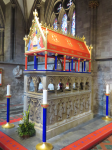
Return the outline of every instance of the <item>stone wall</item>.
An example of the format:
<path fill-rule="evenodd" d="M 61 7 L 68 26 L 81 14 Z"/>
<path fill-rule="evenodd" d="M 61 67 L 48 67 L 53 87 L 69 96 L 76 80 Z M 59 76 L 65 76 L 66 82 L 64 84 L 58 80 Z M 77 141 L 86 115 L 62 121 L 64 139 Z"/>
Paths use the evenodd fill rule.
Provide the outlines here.
<path fill-rule="evenodd" d="M 0 63 L 0 68 L 2 68 L 3 72 L 3 78 L 2 83 L 3 83 L 1 87 L 0 88 L 0 103 L 2 103 L 6 102 L 6 96 L 5 98 L 7 91 L 7 84 L 10 84 L 11 86 L 11 93 L 12 97 L 11 98 L 11 102 L 18 103 L 23 103 L 23 94 L 24 88 L 23 90 L 24 86 L 24 81 L 23 74 L 19 77 L 20 76 L 16 76 L 20 74 L 20 70 L 16 70 L 15 71 L 15 76 L 13 73 L 13 69 L 18 66 L 18 64 L 4 63 Z M 23 72 L 24 69 L 24 65 L 20 65 L 20 69 L 22 69 Z"/>
<path fill-rule="evenodd" d="M 104 0 L 99 0 L 99 6 L 96 8 L 89 8 L 89 0 L 75 0 L 76 20 L 76 34 L 80 37 L 85 36 L 88 45 L 92 44 L 93 46 L 92 59 L 92 109 L 94 113 L 95 114 L 99 113 L 100 114 L 105 114 L 105 86 L 106 82 L 108 82 L 110 86 L 111 91 L 112 91 L 112 84 L 111 80 L 112 68 L 111 70 L 112 62 L 112 47 L 111 49 L 112 41 L 112 18 L 111 20 L 112 12 L 112 1 L 110 0 L 107 2 Z M 10 42 L 11 22 L 11 5 L 9 2 L 5 7 L 5 5 L 0 3 L 1 6 L 5 15 L 5 31 L 4 52 L 4 60 L 8 62 L 20 63 L 24 64 L 24 43 L 23 38 L 25 34 L 23 17 L 18 7 L 15 8 L 15 14 L 16 12 L 15 19 L 15 49 L 14 60 L 10 60 L 10 56 L 11 48 Z M 7 81 L 3 81 L 3 87 L 0 87 L 0 93 L 2 89 L 2 91 L 6 92 L 6 86 L 8 83 L 8 81 L 11 82 L 13 78 L 12 76 L 12 72 L 13 68 L 18 64 L 12 64 L 8 66 L 8 63 L 7 65 L 2 63 L 0 67 L 4 69 L 3 74 L 4 72 L 4 78 Z M 46 8 L 41 9 L 45 13 L 42 13 L 41 20 L 51 24 L 52 26 L 50 18 L 52 13 L 53 7 L 53 1 L 51 6 L 50 1 L 51 0 L 47 0 L 47 2 L 42 6 Z M 111 108 L 112 98 L 112 94 L 111 92 L 110 98 L 110 106 Z M 48 65 L 48 68 L 53 67 L 52 63 Z M 12 83 L 16 85 L 16 79 L 14 79 Z M 7 68 L 11 74 L 11 75 L 6 72 Z M 33 68 L 31 63 L 30 65 L 29 63 L 29 68 Z M 43 57 L 40 61 L 44 61 Z M 44 69 L 44 67 L 43 63 L 40 67 L 42 66 Z M 2 96 L 5 100 L 5 96 L 6 95 Z M 23 82 L 23 79 L 21 78 L 21 82 Z M 112 113 L 110 110 L 110 114 L 112 115 Z M 5 8 L 6 6 L 6 11 L 5 12 Z M 10 66 L 11 68 L 11 72 L 10 70 Z"/>
<path fill-rule="evenodd" d="M 23 86 L 24 88 L 23 79 L 23 75 L 19 77 L 18 75 L 20 74 L 20 70 L 17 70 L 21 68 L 23 71 L 24 69 L 24 44 L 23 37 L 25 36 L 25 32 L 23 16 L 18 6 L 17 5 L 13 5 L 9 2 L 7 5 L 3 4 L 1 5 L 1 2 L 0 4 L 3 9 L 4 14 L 5 18 L 5 27 L 4 46 L 4 59 L 1 59 L 0 62 L 0 68 L 4 69 L 3 70 L 3 84 L 0 88 L 0 102 L 6 102 L 6 90 L 7 84 L 10 84 L 11 86 L 11 95 L 12 93 L 11 101 L 15 103 L 19 103 L 23 102 Z M 13 23 L 12 14 L 13 13 L 12 9 L 15 9 L 14 21 Z M 18 66 L 19 64 L 20 68 L 19 67 L 15 69 L 15 75 L 13 75 L 13 69 Z M 14 52 L 12 49 L 13 46 L 11 45 L 14 45 Z M 13 35 L 14 33 L 14 38 L 12 41 Z M 14 30 L 11 28 L 14 27 Z M 1 37 L 0 39 L 1 41 Z"/>
<path fill-rule="evenodd" d="M 93 105 L 92 103 L 94 115 L 95 114 L 98 114 L 97 113 L 106 115 L 105 114 L 105 99 L 106 101 L 105 95 L 106 83 L 109 83 L 110 87 L 110 92 L 112 93 L 112 83 L 111 78 L 112 70 L 111 72 L 112 60 L 111 62 L 112 56 L 112 50 L 111 45 L 112 37 L 111 33 L 112 29 L 112 18 L 111 20 L 112 12 L 112 8 L 111 10 L 112 5 L 112 1 L 110 0 L 107 2 L 104 0 L 99 0 L 99 6 L 96 8 L 89 8 L 88 3 L 90 2 L 81 0 L 80 1 L 76 0 L 76 33 L 81 36 L 83 35 L 83 33 L 86 38 L 87 44 L 92 44 L 93 46 L 92 59 L 92 72 L 93 80 L 92 78 L 93 83 L 92 90 L 93 96 L 92 94 L 93 100 Z M 110 110 L 109 112 L 111 116 L 112 114 L 111 110 L 112 100 L 112 94 L 110 96 Z"/>

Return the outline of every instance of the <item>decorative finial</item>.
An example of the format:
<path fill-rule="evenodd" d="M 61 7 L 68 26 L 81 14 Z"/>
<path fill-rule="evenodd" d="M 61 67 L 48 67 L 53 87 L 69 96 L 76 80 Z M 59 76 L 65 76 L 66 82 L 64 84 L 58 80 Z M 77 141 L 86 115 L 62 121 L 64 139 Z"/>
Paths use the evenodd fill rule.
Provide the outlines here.
<path fill-rule="evenodd" d="M 36 9 L 35 8 L 35 12 L 33 12 L 33 14 L 35 17 L 38 16 L 38 13 Z"/>
<path fill-rule="evenodd" d="M 44 25 L 46 28 L 47 26 L 46 21 Z"/>
<path fill-rule="evenodd" d="M 50 29 L 50 25 L 49 23 L 48 29 Z"/>
<path fill-rule="evenodd" d="M 43 26 L 43 21 L 41 21 L 41 25 Z"/>
<path fill-rule="evenodd" d="M 53 30 L 54 29 L 53 26 L 53 24 L 51 28 Z"/>
<path fill-rule="evenodd" d="M 83 35 L 82 39 L 84 42 L 85 38 L 84 35 Z"/>
<path fill-rule="evenodd" d="M 25 41 L 28 39 L 27 35 L 24 35 L 26 36 L 22 39 Z"/>
<path fill-rule="evenodd" d="M 89 48 L 91 51 L 93 48 L 93 46 L 91 44 Z"/>

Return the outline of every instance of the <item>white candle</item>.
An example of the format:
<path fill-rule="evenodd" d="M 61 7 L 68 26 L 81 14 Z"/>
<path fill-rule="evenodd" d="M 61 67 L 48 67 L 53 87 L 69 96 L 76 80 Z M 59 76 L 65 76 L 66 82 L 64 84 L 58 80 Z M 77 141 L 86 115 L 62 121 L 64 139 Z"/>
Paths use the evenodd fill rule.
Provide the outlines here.
<path fill-rule="evenodd" d="M 47 104 L 47 90 L 43 90 L 43 104 Z"/>
<path fill-rule="evenodd" d="M 109 94 L 109 85 L 107 83 L 106 88 L 106 94 Z"/>
<path fill-rule="evenodd" d="M 11 95 L 10 92 L 10 85 L 7 85 L 7 95 Z"/>

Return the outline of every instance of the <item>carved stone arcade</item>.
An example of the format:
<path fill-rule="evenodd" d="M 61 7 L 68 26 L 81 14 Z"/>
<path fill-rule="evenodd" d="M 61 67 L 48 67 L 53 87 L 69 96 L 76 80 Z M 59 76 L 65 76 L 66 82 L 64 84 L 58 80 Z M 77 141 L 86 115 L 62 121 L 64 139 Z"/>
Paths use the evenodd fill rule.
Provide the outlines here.
<path fill-rule="evenodd" d="M 35 122 L 35 126 L 40 134 L 41 136 L 42 128 L 42 111 L 41 104 L 43 100 L 43 95 L 42 90 L 47 88 L 48 92 L 48 100 L 49 106 L 47 109 L 47 138 L 50 138 L 60 133 L 65 131 L 70 128 L 72 128 L 77 125 L 81 123 L 91 119 L 93 116 L 91 110 L 91 75 L 89 74 L 72 73 L 62 72 L 53 72 L 39 71 L 35 72 L 31 71 L 26 71 L 28 72 L 24 72 L 24 105 L 28 106 L 23 108 L 27 109 L 29 104 L 30 104 L 30 121 Z M 53 84 L 54 88 L 53 90 L 48 90 L 48 88 L 49 84 Z M 62 87 L 63 88 L 58 89 L 59 83 L 61 83 Z M 68 89 L 66 89 L 66 84 L 70 85 Z M 40 83 L 41 84 L 41 88 L 39 90 L 39 88 Z M 35 90 L 29 90 L 33 88 Z M 33 82 L 33 84 L 30 83 Z"/>

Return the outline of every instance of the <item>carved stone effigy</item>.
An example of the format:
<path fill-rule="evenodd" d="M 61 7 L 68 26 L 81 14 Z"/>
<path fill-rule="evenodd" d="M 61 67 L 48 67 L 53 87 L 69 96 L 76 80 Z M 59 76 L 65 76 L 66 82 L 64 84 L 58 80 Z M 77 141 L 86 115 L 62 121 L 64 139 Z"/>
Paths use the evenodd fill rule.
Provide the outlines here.
<path fill-rule="evenodd" d="M 38 71 L 38 73 L 33 71 L 26 71 L 28 72 L 24 72 L 24 87 L 25 91 L 24 92 L 24 96 L 26 97 L 27 105 L 27 109 L 30 104 L 30 121 L 35 123 L 35 127 L 36 127 L 38 133 L 42 134 L 42 116 L 43 110 L 42 112 L 41 104 L 43 100 L 43 89 L 47 89 L 48 91 L 48 100 L 49 106 L 47 110 L 47 138 L 50 138 L 69 129 L 70 128 L 72 128 L 77 125 L 91 119 L 93 115 L 91 111 L 91 75 L 89 74 L 74 73 L 60 72 L 56 72 Z M 58 89 L 59 83 L 62 83 L 62 89 L 60 90 Z M 52 87 L 49 86 L 52 85 Z"/>

